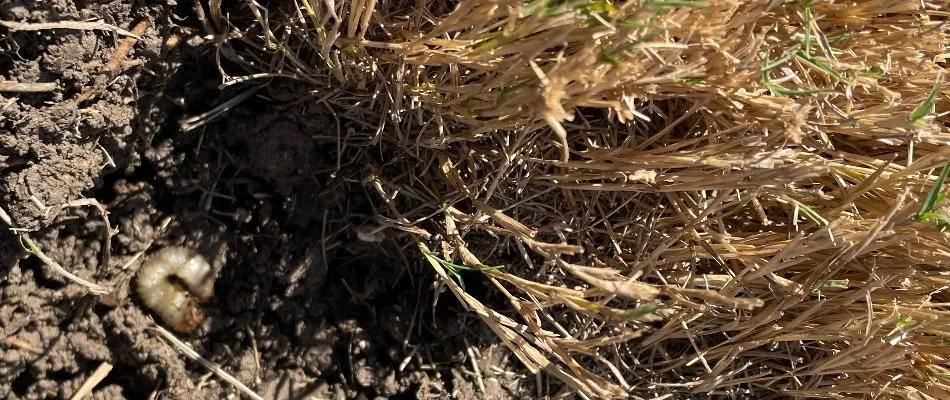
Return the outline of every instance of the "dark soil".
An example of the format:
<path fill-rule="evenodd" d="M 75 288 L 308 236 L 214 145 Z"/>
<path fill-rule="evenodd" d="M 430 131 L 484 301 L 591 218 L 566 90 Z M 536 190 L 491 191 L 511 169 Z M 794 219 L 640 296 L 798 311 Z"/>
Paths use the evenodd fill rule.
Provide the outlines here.
<path fill-rule="evenodd" d="M 464 311 L 450 294 L 440 292 L 430 271 L 406 247 L 406 237 L 384 230 L 379 242 L 359 240 L 357 232 L 371 230 L 379 206 L 376 195 L 361 184 L 367 162 L 383 162 L 385 149 L 341 148 L 333 139 L 338 131 L 361 133 L 365 126 L 335 117 L 317 101 L 294 101 L 308 95 L 297 83 L 274 81 L 219 119 L 184 133 L 177 121 L 212 109 L 251 86 L 220 89 L 214 47 L 192 38 L 169 50 L 168 40 L 197 25 L 191 3 L 100 0 L 4 1 L 0 7 L 0 20 L 29 23 L 98 20 L 128 30 L 144 19 L 152 26 L 132 48 L 118 72 L 104 69 L 124 36 L 107 30 L 46 29 L 13 31 L 0 27 L 0 79 L 25 83 L 56 82 L 56 91 L 36 93 L 0 92 L 0 205 L 39 245 L 46 254 L 77 275 L 114 288 L 110 295 L 97 296 L 70 282 L 23 249 L 15 235 L 4 226 L 0 238 L 0 399 L 69 398 L 103 361 L 115 367 L 92 393 L 98 399 L 190 398 L 219 399 L 237 391 L 177 351 L 153 331 L 155 320 L 130 288 L 141 257 L 164 246 L 182 244 L 200 251 L 219 271 L 213 298 L 204 310 L 209 315 L 197 331 L 181 338 L 265 398 L 518 398 L 535 379 L 525 375 L 482 322 Z M 81 199 L 95 199 L 105 207 L 115 235 L 107 242 L 107 226 L 95 207 L 70 204 Z M 487 392 L 479 393 L 467 350 L 471 345 Z M 466 281 L 471 290 L 478 290 L 478 281 Z"/>

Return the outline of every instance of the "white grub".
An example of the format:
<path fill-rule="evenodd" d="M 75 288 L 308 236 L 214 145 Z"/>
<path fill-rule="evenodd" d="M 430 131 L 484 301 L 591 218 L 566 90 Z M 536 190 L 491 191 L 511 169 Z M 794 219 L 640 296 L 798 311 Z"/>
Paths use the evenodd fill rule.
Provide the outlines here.
<path fill-rule="evenodd" d="M 212 293 L 215 277 L 213 268 L 202 256 L 187 248 L 175 246 L 162 249 L 150 256 L 143 264 L 137 275 L 137 285 L 138 293 L 145 305 L 157 313 L 166 324 L 179 333 L 187 333 L 195 329 L 204 317 L 199 307 L 200 303 L 208 299 Z"/>

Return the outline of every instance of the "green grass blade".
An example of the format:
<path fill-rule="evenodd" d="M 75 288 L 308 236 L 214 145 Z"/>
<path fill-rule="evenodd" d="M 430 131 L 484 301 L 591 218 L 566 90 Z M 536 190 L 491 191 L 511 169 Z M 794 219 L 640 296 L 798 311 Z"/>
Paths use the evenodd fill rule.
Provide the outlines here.
<path fill-rule="evenodd" d="M 808 219 L 815 223 L 820 225 L 825 226 L 829 225 L 829 221 L 822 216 L 807 205 L 787 195 L 782 195 L 781 199 L 793 205 Z"/>
<path fill-rule="evenodd" d="M 654 1 L 649 1 L 642 3 L 642 6 L 646 8 L 657 8 L 664 9 L 681 7 L 696 8 L 708 7 L 708 3 L 703 1 L 681 0 L 656 0 Z"/>
<path fill-rule="evenodd" d="M 851 81 L 833 69 L 827 64 L 820 60 L 812 57 L 805 51 L 800 50 L 795 53 L 795 57 L 802 62 L 810 66 L 823 72 L 828 75 L 833 77 L 839 81 L 846 82 Z"/>
<path fill-rule="evenodd" d="M 934 218 L 933 210 L 941 196 L 943 186 L 946 179 L 950 173 L 950 161 L 942 169 L 925 201 L 919 214 L 918 215 L 918 220 L 925 220 Z"/>
<path fill-rule="evenodd" d="M 775 61 L 770 63 L 766 56 L 765 65 L 762 69 L 762 72 L 767 72 L 777 67 L 786 63 L 796 56 L 794 52 L 785 55 L 779 59 Z"/>
<path fill-rule="evenodd" d="M 833 91 L 829 88 L 805 89 L 789 89 L 769 82 L 765 83 L 766 88 L 770 91 L 775 95 L 788 96 L 792 96 L 809 95 L 819 93 Z"/>
<path fill-rule="evenodd" d="M 939 92 L 942 85 L 942 74 L 937 76 L 938 77 L 934 85 L 925 101 L 918 105 L 908 118 L 908 120 L 915 123 L 921 120 L 929 114 L 935 103 L 936 97 Z"/>
<path fill-rule="evenodd" d="M 802 5 L 805 32 L 804 45 L 804 49 L 806 56 L 810 57 L 810 50 L 812 45 L 811 30 L 811 26 L 812 14 L 811 7 L 818 1 L 805 0 Z"/>

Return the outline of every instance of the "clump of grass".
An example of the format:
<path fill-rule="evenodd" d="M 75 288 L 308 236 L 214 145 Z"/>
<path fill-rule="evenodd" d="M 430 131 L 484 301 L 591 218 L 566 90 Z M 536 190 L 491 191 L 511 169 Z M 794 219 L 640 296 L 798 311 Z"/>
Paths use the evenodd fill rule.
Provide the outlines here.
<path fill-rule="evenodd" d="M 259 47 L 254 64 L 267 76 L 293 77 L 309 84 L 346 119 L 377 133 L 374 143 L 404 152 L 367 178 L 389 206 L 391 226 L 413 233 L 424 256 L 460 300 L 489 325 L 529 369 L 557 376 L 573 391 L 588 397 L 688 395 L 825 397 L 950 398 L 947 364 L 950 243 L 932 216 L 947 173 L 934 174 L 950 157 L 946 94 L 939 91 L 949 38 L 940 16 L 947 13 L 946 4 L 871 0 L 857 3 L 689 1 L 435 1 L 400 2 L 299 0 L 284 14 L 248 2 L 257 20 L 240 38 Z M 468 294 L 453 277 L 461 267 L 478 270 L 506 297 L 518 318 L 507 317 Z"/>

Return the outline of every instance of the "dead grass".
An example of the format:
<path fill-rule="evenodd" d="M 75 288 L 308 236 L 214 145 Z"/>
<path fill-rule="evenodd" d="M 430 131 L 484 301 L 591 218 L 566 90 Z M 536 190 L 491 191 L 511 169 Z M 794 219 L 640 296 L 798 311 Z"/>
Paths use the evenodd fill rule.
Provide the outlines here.
<path fill-rule="evenodd" d="M 221 29 L 257 50 L 229 56 L 261 72 L 243 79 L 290 77 L 306 83 L 344 119 L 375 133 L 374 144 L 400 150 L 400 155 L 367 176 L 392 211 L 382 222 L 413 234 L 423 255 L 459 299 L 488 324 L 531 371 L 545 370 L 585 397 L 713 395 L 723 397 L 950 398 L 947 359 L 950 354 L 950 241 L 940 229 L 945 218 L 934 181 L 950 155 L 946 94 L 940 90 L 948 45 L 948 2 L 871 0 L 854 3 L 691 1 L 548 1 L 514 2 L 425 0 L 404 2 L 302 0 L 269 10 L 253 0 L 246 2 L 257 22 Z M 457 280 L 459 269 L 480 270 L 509 301 L 510 309 L 495 311 L 467 293 Z M 220 10 L 211 11 L 214 27 L 227 27 Z"/>

